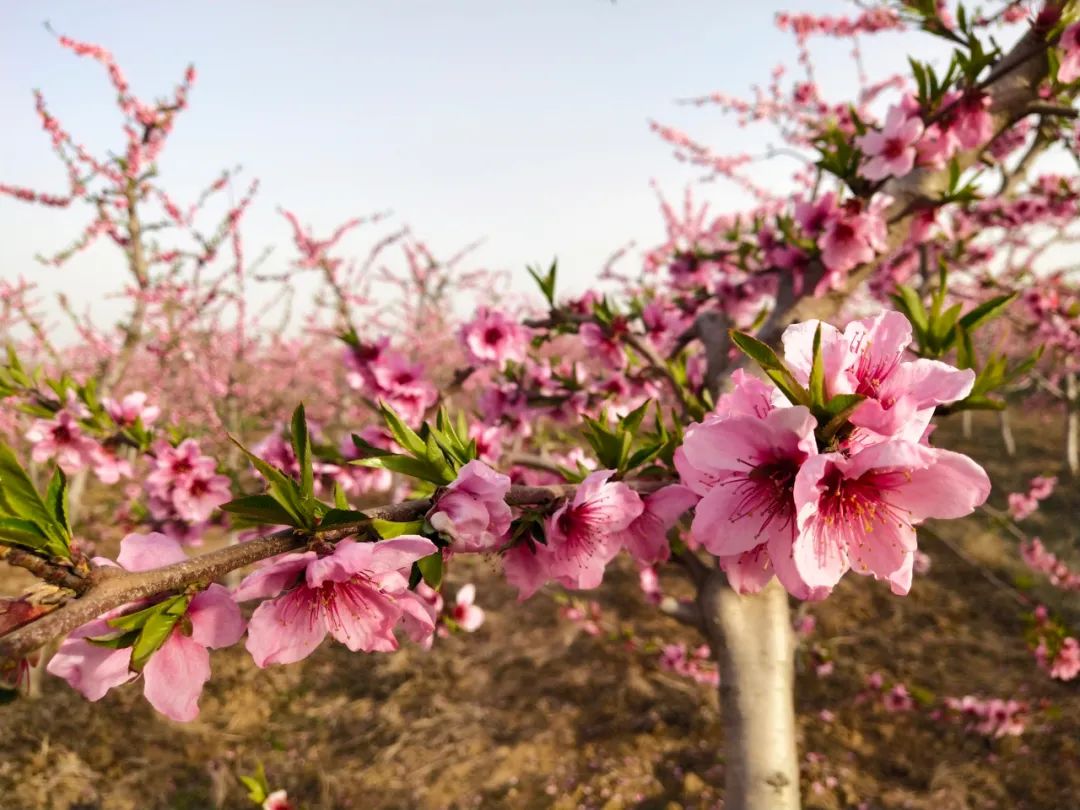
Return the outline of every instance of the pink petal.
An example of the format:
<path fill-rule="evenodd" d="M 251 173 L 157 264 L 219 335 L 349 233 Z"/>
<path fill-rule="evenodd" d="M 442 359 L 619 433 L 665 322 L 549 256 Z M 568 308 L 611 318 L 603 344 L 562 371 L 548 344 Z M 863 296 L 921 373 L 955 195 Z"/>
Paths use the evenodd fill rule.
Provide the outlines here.
<path fill-rule="evenodd" d="M 392 603 L 389 597 L 366 585 L 350 583 L 333 586 L 333 598 L 323 606 L 325 624 L 330 634 L 352 651 L 389 651 L 397 649 L 397 642 L 392 633 L 393 628 L 401 617 L 401 610 Z"/>
<path fill-rule="evenodd" d="M 643 564 L 648 565 L 667 560 L 670 555 L 670 550 L 667 540 L 667 529 L 662 521 L 654 514 L 647 510 L 625 530 L 624 539 L 625 547 L 634 559 Z"/>
<path fill-rule="evenodd" d="M 936 448 L 927 448 L 933 459 L 932 465 L 911 472 L 908 480 L 889 493 L 888 499 L 891 504 L 910 512 L 914 520 L 918 521 L 928 517 L 948 519 L 966 516 L 985 501 L 991 489 L 991 481 L 983 468 L 967 456 L 950 451 Z"/>
<path fill-rule="evenodd" d="M 234 599 L 239 602 L 255 599 L 263 599 L 277 595 L 284 589 L 293 585 L 311 562 L 317 559 L 316 552 L 306 552 L 285 554 L 262 563 L 256 570 L 247 576 L 233 592 Z"/>
<path fill-rule="evenodd" d="M 538 546 L 535 554 L 525 543 L 513 547 L 503 555 L 503 570 L 507 581 L 518 590 L 518 598 L 520 602 L 530 597 L 552 578 L 548 569 L 550 554 L 546 547 Z"/>
<path fill-rule="evenodd" d="M 914 563 L 915 552 L 909 552 L 902 566 L 888 578 L 891 590 L 894 594 L 903 596 L 910 592 L 913 579 Z"/>
<path fill-rule="evenodd" d="M 239 607 L 227 588 L 215 583 L 193 597 L 187 613 L 192 625 L 192 639 L 203 646 L 216 649 L 230 646 L 238 642 L 243 635 L 245 628 L 245 623 Z"/>
<path fill-rule="evenodd" d="M 891 394 L 906 396 L 916 401 L 919 408 L 949 403 L 965 398 L 971 392 L 976 374 L 972 369 L 958 369 L 939 361 L 921 358 L 911 362 L 903 363 L 895 370 L 881 390 L 881 397 Z"/>
<path fill-rule="evenodd" d="M 46 669 L 50 674 L 64 679 L 87 699 L 93 701 L 99 700 L 112 688 L 128 682 L 137 676 L 130 671 L 131 648 L 114 650 L 87 642 L 76 635 L 85 631 L 86 636 L 100 636 L 117 632 L 102 620 L 97 620 L 84 626 L 63 641 L 58 651 L 49 661 Z"/>
<path fill-rule="evenodd" d="M 573 500 L 574 507 L 587 505 L 590 522 L 612 533 L 624 530 L 644 511 L 644 504 L 639 495 L 622 482 L 607 482 L 613 472 L 605 470 L 590 474 L 579 487 Z"/>
<path fill-rule="evenodd" d="M 483 625 L 485 618 L 485 612 L 480 608 L 471 604 L 463 607 L 458 613 L 456 620 L 463 630 L 467 632 L 473 632 Z"/>
<path fill-rule="evenodd" d="M 799 573 L 794 561 L 793 539 L 782 540 L 774 534 L 767 547 L 768 555 L 772 571 L 788 593 L 798 599 L 807 600 L 818 600 L 823 599 L 831 593 L 831 588 L 822 586 L 812 587 L 806 583 Z"/>
<path fill-rule="evenodd" d="M 774 399 L 778 391 L 773 384 L 746 373 L 744 369 L 736 369 L 732 374 L 731 379 L 733 387 L 731 391 L 722 395 L 713 411 L 707 414 L 704 421 L 708 422 L 734 415 L 741 415 L 762 417 L 775 406 Z"/>
<path fill-rule="evenodd" d="M 848 459 L 837 459 L 836 462 L 844 472 L 845 477 L 855 479 L 871 472 L 882 474 L 890 472 L 900 472 L 906 476 L 910 471 L 930 467 L 934 462 L 934 450 L 925 446 L 899 440 L 891 440 L 886 442 L 870 446 L 858 451 Z"/>
<path fill-rule="evenodd" d="M 360 573 L 371 571 L 374 544 L 345 539 L 338 542 L 330 554 L 315 559 L 306 566 L 306 583 L 311 588 L 319 588 L 329 582 L 346 582 Z"/>
<path fill-rule="evenodd" d="M 128 571 L 146 571 L 185 561 L 189 559 L 179 543 L 163 534 L 157 532 L 146 534 L 131 533 L 124 537 L 121 542 L 117 562 Z"/>
<path fill-rule="evenodd" d="M 669 528 L 675 525 L 679 518 L 696 505 L 700 499 L 697 495 L 685 486 L 674 484 L 660 489 L 645 499 L 646 510 L 657 516 L 665 527 Z"/>
<path fill-rule="evenodd" d="M 552 550 L 548 566 L 549 573 L 560 581 L 566 587 L 576 589 L 590 589 L 598 587 L 602 582 L 607 564 L 618 554 L 622 544 L 619 536 L 608 533 L 599 533 L 590 536 L 588 540 L 572 541 L 563 546 Z"/>
<path fill-rule="evenodd" d="M 249 623 L 246 647 L 258 667 L 263 668 L 270 664 L 288 664 L 301 660 L 309 655 L 319 646 L 327 631 L 317 607 L 318 594 L 305 587 L 299 587 L 273 600 L 265 601 L 256 608 Z"/>
<path fill-rule="evenodd" d="M 773 571 L 769 564 L 769 556 L 766 552 L 764 544 L 742 554 L 719 558 L 720 565 L 726 574 L 730 585 L 738 594 L 751 594 L 758 593 L 773 577 Z"/>
<path fill-rule="evenodd" d="M 865 356 L 870 367 L 887 367 L 898 358 L 910 343 L 912 338 L 912 326 L 904 315 L 898 312 L 887 310 L 874 317 L 862 319 L 851 323 L 844 329 L 844 337 L 857 355 Z"/>
<path fill-rule="evenodd" d="M 423 537 L 415 535 L 404 535 L 399 537 L 375 543 L 373 547 L 371 573 L 408 570 L 414 562 L 435 553 L 438 549 L 431 541 Z"/>
<path fill-rule="evenodd" d="M 879 510 L 864 520 L 856 519 L 845 529 L 847 557 L 852 570 L 861 574 L 872 574 L 879 579 L 891 579 L 898 573 L 916 547 L 916 536 L 914 528 L 902 519 L 898 519 L 884 510 Z"/>
<path fill-rule="evenodd" d="M 821 329 L 821 347 L 826 386 L 828 394 L 851 393 L 854 389 L 845 372 L 851 361 L 849 340 L 832 325 L 816 320 L 811 320 L 787 326 L 781 338 L 784 351 L 784 361 L 798 382 L 804 385 L 808 383 L 813 361 L 813 338 L 820 323 Z"/>
<path fill-rule="evenodd" d="M 784 516 L 778 515 L 765 526 L 766 518 L 759 513 L 744 515 L 748 484 L 739 482 L 716 487 L 698 503 L 691 528 L 694 538 L 710 553 L 720 557 L 742 554 L 766 542 L 775 534 L 784 532 L 790 541 L 791 527 L 785 524 Z"/>
<path fill-rule="evenodd" d="M 145 698 L 157 711 L 178 722 L 189 722 L 198 716 L 198 702 L 203 686 L 210 676 L 209 653 L 205 647 L 175 628 L 168 639 L 150 658 L 143 669 Z"/>
<path fill-rule="evenodd" d="M 802 527 L 793 544 L 793 564 L 799 578 L 811 588 L 833 588 L 849 568 L 843 535 L 838 534 L 833 527 L 828 526 L 820 517 L 815 516 Z"/>
<path fill-rule="evenodd" d="M 476 589 L 473 583 L 468 583 L 461 587 L 457 593 L 455 599 L 455 604 L 460 605 L 471 605 L 475 603 Z"/>
<path fill-rule="evenodd" d="M 421 598 L 413 592 L 407 591 L 396 596 L 398 606 L 402 612 L 402 620 L 406 634 L 415 642 L 426 648 L 430 648 L 435 628 L 436 607 Z"/>
<path fill-rule="evenodd" d="M 473 460 L 464 465 L 459 472 L 456 480 L 448 487 L 451 491 L 458 490 L 466 492 L 486 500 L 504 498 L 511 485 L 511 479 L 507 476 L 494 470 L 479 460 Z"/>

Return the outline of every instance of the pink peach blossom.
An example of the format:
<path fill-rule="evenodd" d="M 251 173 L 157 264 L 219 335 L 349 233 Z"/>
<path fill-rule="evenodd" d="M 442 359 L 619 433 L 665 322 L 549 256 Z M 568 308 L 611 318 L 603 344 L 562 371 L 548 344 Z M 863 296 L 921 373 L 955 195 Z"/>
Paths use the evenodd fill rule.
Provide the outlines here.
<path fill-rule="evenodd" d="M 855 140 L 868 159 L 858 170 L 861 175 L 870 180 L 882 180 L 890 176 L 903 177 L 912 171 L 916 157 L 915 146 L 922 134 L 924 127 L 920 118 L 911 114 L 902 106 L 892 106 L 888 113 L 882 131 L 870 131 Z"/>
<path fill-rule="evenodd" d="M 512 518 L 511 509 L 504 501 L 511 485 L 510 478 L 493 470 L 481 461 L 475 460 L 467 463 L 459 472 L 455 481 L 449 485 L 440 497 L 428 519 L 435 529 L 453 540 L 452 549 L 456 551 L 473 552 L 490 551 L 496 549 L 509 529 Z"/>
<path fill-rule="evenodd" d="M 952 518 L 965 516 L 986 499 L 990 489 L 989 479 L 981 467 L 964 455 L 899 440 L 894 440 L 866 448 L 849 457 L 837 452 L 811 457 L 804 463 L 795 480 L 794 497 L 799 534 L 794 543 L 794 565 L 800 576 L 812 587 L 832 588 L 848 569 L 889 581 L 894 592 L 905 595 L 910 587 L 916 545 L 915 526 L 927 517 Z"/>
<path fill-rule="evenodd" d="M 236 643 L 244 633 L 244 622 L 238 607 L 227 589 L 215 583 L 191 598 L 184 621 L 178 622 L 167 639 L 143 666 L 144 695 L 156 710 L 176 721 L 191 721 L 198 715 L 198 702 L 203 686 L 210 676 L 209 648 L 222 648 Z M 46 668 L 50 673 L 62 678 L 91 701 L 100 700 L 110 689 L 138 677 L 130 668 L 132 648 L 112 649 L 94 644 L 84 639 L 113 634 L 117 631 L 108 624 L 108 619 L 127 611 L 128 606 L 80 627 L 66 638 Z M 144 571 L 187 560 L 179 544 L 161 534 L 153 533 L 148 535 L 130 534 L 122 540 L 117 562 L 128 571 Z"/>
<path fill-rule="evenodd" d="M 480 366 L 490 365 L 501 369 L 508 360 L 519 363 L 524 362 L 528 341 L 528 333 L 517 321 L 509 318 L 502 312 L 484 307 L 480 307 L 472 320 L 462 326 L 459 335 L 470 363 Z"/>
<path fill-rule="evenodd" d="M 407 535 L 374 543 L 341 540 L 330 554 L 321 557 L 314 551 L 285 554 L 271 560 L 243 580 L 234 593 L 236 600 L 266 599 L 254 610 L 249 627 L 247 647 L 258 667 L 297 662 L 311 654 L 328 633 L 353 651 L 392 651 L 399 647 L 393 631 L 403 621 L 406 630 L 417 642 L 429 638 L 434 630 L 434 619 L 421 598 L 408 589 L 408 577 L 412 563 L 437 551 L 435 545 L 423 537 Z"/>
<path fill-rule="evenodd" d="M 624 533 L 645 508 L 641 498 L 624 483 L 609 481 L 615 471 L 601 470 L 589 475 L 578 487 L 571 501 L 558 508 L 548 519 L 546 525 L 548 568 L 550 574 L 568 587 L 583 589 L 597 587 L 602 580 L 605 568 L 622 547 Z"/>
<path fill-rule="evenodd" d="M 1061 57 L 1056 80 L 1064 84 L 1070 84 L 1080 78 L 1080 23 L 1073 23 L 1064 30 L 1058 43 L 1061 53 Z"/>

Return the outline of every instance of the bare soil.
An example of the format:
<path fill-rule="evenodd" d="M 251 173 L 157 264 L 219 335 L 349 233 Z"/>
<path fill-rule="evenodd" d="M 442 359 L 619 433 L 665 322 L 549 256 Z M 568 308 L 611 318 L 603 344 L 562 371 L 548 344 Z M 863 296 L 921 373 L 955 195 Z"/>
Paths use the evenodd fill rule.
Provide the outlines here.
<path fill-rule="evenodd" d="M 258 670 L 241 647 L 213 654 L 214 676 L 203 695 L 199 721 L 181 726 L 156 715 L 134 683 L 93 704 L 47 675 L 42 696 L 0 707 L 0 809 L 5 810 L 141 810 L 251 807 L 237 778 L 263 764 L 273 786 L 286 789 L 300 807 L 369 810 L 384 808 L 722 808 L 723 740 L 715 690 L 659 668 L 654 642 L 678 639 L 697 645 L 693 631 L 667 622 L 642 601 L 632 566 L 622 562 L 596 594 L 609 628 L 624 624 L 635 628 L 636 649 L 608 635 L 590 636 L 560 617 L 553 591 L 520 605 L 486 560 L 455 563 L 451 583 L 476 582 L 489 620 L 476 634 L 439 639 L 430 653 L 411 647 L 391 655 L 357 655 L 329 643 L 300 665 Z M 809 641 L 832 654 L 836 668 L 827 678 L 816 675 L 807 648 L 802 654 L 797 697 L 806 808 L 870 808 L 1064 810 L 1080 809 L 1080 680 L 1062 685 L 1038 670 L 1023 641 L 1025 598 L 1044 602 L 1080 627 L 1080 605 L 1028 573 L 1017 553 L 1017 542 L 984 516 L 927 527 L 920 540 L 933 565 L 907 598 L 894 597 L 880 584 L 850 575 L 829 601 L 808 607 L 818 626 Z M 920 710 L 896 714 L 857 699 L 871 670 L 907 685 L 929 700 L 966 695 L 1026 699 L 1032 706 L 1032 722 L 1023 737 L 990 741 Z M 975 440 L 961 440 L 958 417 L 941 429 L 939 444 L 969 451 L 989 468 L 995 483 L 993 505 L 1037 474 L 1061 474 L 1061 417 L 1031 415 L 1015 428 L 1022 457 L 1005 459 L 994 414 L 977 415 Z M 1063 478 L 1058 491 L 1023 527 L 1074 564 L 1080 563 L 1080 486 Z M 0 580 L 0 593 L 14 593 L 21 581 L 9 575 Z"/>

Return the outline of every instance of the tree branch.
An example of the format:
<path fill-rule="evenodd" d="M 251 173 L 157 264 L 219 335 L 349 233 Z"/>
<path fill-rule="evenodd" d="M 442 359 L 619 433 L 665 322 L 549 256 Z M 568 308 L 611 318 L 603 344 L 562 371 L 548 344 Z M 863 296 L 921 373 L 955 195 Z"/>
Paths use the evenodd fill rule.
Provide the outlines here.
<path fill-rule="evenodd" d="M 21 658 L 53 639 L 64 635 L 109 611 L 128 603 L 179 590 L 194 584 L 208 584 L 229 572 L 277 555 L 303 549 L 313 540 L 329 544 L 370 530 L 370 519 L 409 521 L 423 517 L 433 506 L 431 499 L 421 499 L 362 510 L 367 519 L 333 526 L 308 533 L 290 529 L 197 556 L 183 562 L 143 572 L 120 572 L 110 567 L 97 568 L 91 573 L 92 585 L 80 596 L 39 620 L 24 626 L 0 638 L 0 658 Z M 510 505 L 549 505 L 576 492 L 574 485 L 552 486 L 512 486 L 505 501 Z M 669 480 L 626 482 L 637 492 L 647 494 L 670 484 Z"/>

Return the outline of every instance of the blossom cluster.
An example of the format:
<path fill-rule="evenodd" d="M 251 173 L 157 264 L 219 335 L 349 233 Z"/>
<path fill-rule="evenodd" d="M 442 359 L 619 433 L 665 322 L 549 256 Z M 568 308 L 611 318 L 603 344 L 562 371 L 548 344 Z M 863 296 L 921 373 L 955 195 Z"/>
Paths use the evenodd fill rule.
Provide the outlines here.
<path fill-rule="evenodd" d="M 745 374 L 737 374 L 734 388 L 702 422 L 691 426 L 674 460 L 684 483 L 700 497 L 692 526 L 694 539 L 719 559 L 735 589 L 754 593 L 775 575 L 790 593 L 802 599 L 824 598 L 848 570 L 887 581 L 894 592 L 904 594 L 910 589 L 916 551 L 915 526 L 928 517 L 951 518 L 968 514 L 987 497 L 991 485 L 983 469 L 966 456 L 928 445 L 929 420 L 936 406 L 963 398 L 971 389 L 975 373 L 932 360 L 903 358 L 911 337 L 911 326 L 903 316 L 890 312 L 851 323 L 843 332 L 822 324 L 820 335 L 825 389 L 830 395 L 855 394 L 865 397 L 850 415 L 851 430 L 832 446 L 819 447 L 815 432 L 819 426 L 807 407 L 788 404 L 773 387 Z M 785 359 L 797 380 L 806 384 L 811 374 L 813 337 L 819 325 L 813 322 L 792 326 L 784 334 Z"/>
<path fill-rule="evenodd" d="M 1070 591 L 1080 591 L 1080 573 L 1073 571 L 1052 552 L 1048 550 L 1037 536 L 1021 543 L 1020 550 L 1024 562 L 1033 570 L 1047 575 L 1051 583 L 1058 588 Z"/>
<path fill-rule="evenodd" d="M 411 361 L 402 353 L 390 347 L 388 338 L 383 337 L 372 343 L 357 342 L 346 349 L 345 360 L 348 385 L 354 390 L 361 392 L 373 400 L 385 402 L 410 423 L 419 423 L 427 410 L 437 401 L 438 393 L 433 384 L 425 377 L 423 365 Z"/>
<path fill-rule="evenodd" d="M 1008 736 L 1021 736 L 1027 727 L 1029 707 L 1026 703 L 1012 699 L 1005 700 L 1000 698 L 984 699 L 968 695 L 960 698 L 946 697 L 945 702 L 946 710 L 967 723 L 966 727 L 973 732 L 992 738 L 1000 738 Z"/>
<path fill-rule="evenodd" d="M 216 460 L 202 453 L 198 443 L 193 439 L 185 439 L 175 447 L 162 440 L 156 445 L 152 471 L 144 479 L 150 514 L 166 533 L 194 544 L 198 542 L 214 510 L 232 498 L 229 478 L 218 473 Z"/>
<path fill-rule="evenodd" d="M 1038 509 L 1039 502 L 1051 496 L 1057 483 L 1057 477 L 1037 476 L 1031 480 L 1028 492 L 1010 493 L 1008 497 L 1008 510 L 1014 520 L 1019 521 L 1028 517 Z"/>

